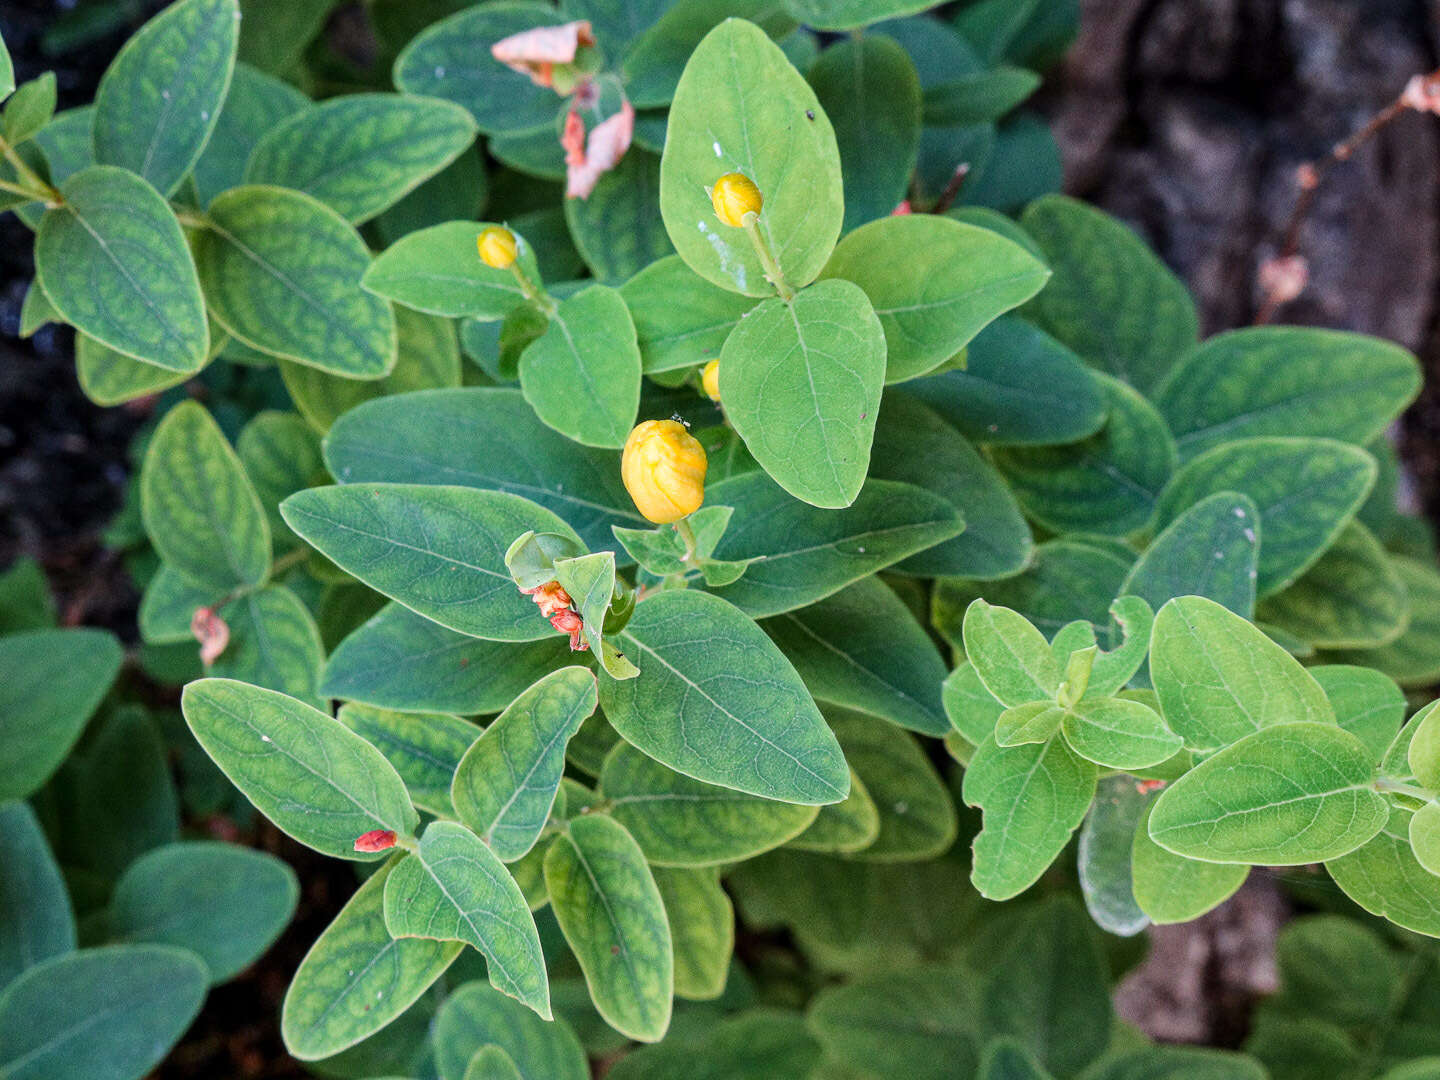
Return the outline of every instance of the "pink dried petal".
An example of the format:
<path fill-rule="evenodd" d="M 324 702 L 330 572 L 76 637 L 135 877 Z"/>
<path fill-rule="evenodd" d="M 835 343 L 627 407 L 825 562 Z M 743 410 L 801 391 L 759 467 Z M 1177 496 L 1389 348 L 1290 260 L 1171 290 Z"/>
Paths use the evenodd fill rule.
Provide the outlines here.
<path fill-rule="evenodd" d="M 561 144 L 566 153 L 565 159 L 567 167 L 583 165 L 586 159 L 585 138 L 586 134 L 583 120 L 576 109 L 572 108 L 567 114 L 563 132 L 561 138 Z"/>
<path fill-rule="evenodd" d="M 537 85 L 547 88 L 553 86 L 553 67 L 557 64 L 567 64 L 573 62 L 580 47 L 593 45 L 595 41 L 589 21 L 581 20 L 554 27 L 539 27 L 512 35 L 495 43 L 490 50 L 494 58 L 517 72 L 528 76 Z"/>
<path fill-rule="evenodd" d="M 354 843 L 354 850 L 358 852 L 372 853 L 387 850 L 395 846 L 397 837 L 393 830 L 373 830 L 358 837 Z"/>
<path fill-rule="evenodd" d="M 1272 303 L 1283 304 L 1295 299 L 1303 292 L 1308 282 L 1308 264 L 1304 257 L 1296 255 L 1266 259 L 1259 268 L 1259 281 L 1262 292 Z"/>
<path fill-rule="evenodd" d="M 190 626 L 191 633 L 200 644 L 200 658 L 204 666 L 209 668 L 228 646 L 230 634 L 228 625 L 212 608 L 200 607 L 194 612 Z"/>
<path fill-rule="evenodd" d="M 567 610 L 556 614 L 549 619 L 552 626 L 558 632 L 569 634 L 570 638 L 570 647 L 572 651 L 584 651 L 588 646 L 582 639 L 583 621 L 575 611 Z"/>
<path fill-rule="evenodd" d="M 623 157 L 633 138 L 635 110 L 629 101 L 624 100 L 620 111 L 600 123 L 589 135 L 583 161 L 577 164 L 567 163 L 567 197 L 587 198 L 602 175 L 615 167 Z"/>
<path fill-rule="evenodd" d="M 892 211 L 890 216 L 902 216 L 909 215 L 913 212 L 910 200 L 906 199 L 901 201 Z"/>

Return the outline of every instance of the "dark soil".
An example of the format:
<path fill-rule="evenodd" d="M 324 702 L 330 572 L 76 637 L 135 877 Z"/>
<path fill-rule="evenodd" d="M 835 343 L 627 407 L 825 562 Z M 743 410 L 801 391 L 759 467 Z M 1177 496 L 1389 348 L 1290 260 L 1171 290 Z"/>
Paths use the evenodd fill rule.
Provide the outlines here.
<path fill-rule="evenodd" d="M 1087 0 L 1082 38 L 1043 97 L 1064 149 L 1068 189 L 1133 223 L 1196 292 L 1206 333 L 1247 325 L 1260 305 L 1255 270 L 1273 251 L 1293 202 L 1295 165 L 1320 156 L 1398 94 L 1408 77 L 1440 64 L 1440 8 L 1415 0 Z M 0 215 L 0 568 L 26 553 L 41 560 L 68 622 L 111 626 L 133 641 L 136 594 L 116 556 L 106 552 L 99 536 L 119 506 L 128 477 L 127 444 L 145 418 L 143 411 L 94 407 L 78 391 L 70 332 L 48 327 L 27 343 L 14 340 L 30 271 L 30 235 L 12 215 Z M 1280 313 L 1281 321 L 1340 327 L 1390 337 L 1418 351 L 1427 368 L 1427 388 L 1397 431 L 1419 508 L 1440 517 L 1440 143 L 1434 119 L 1407 114 L 1327 179 L 1301 243 L 1313 271 L 1310 289 Z M 1273 986 L 1273 940 L 1289 911 L 1272 875 L 1257 874 L 1236 900 L 1194 924 L 1154 931 L 1151 959 L 1129 978 L 1118 995 L 1122 1013 L 1156 1038 L 1235 1045 L 1243 1036 L 1250 1004 Z M 278 853 L 294 865 L 305 887 L 298 916 L 285 935 L 254 970 L 211 994 L 200 1018 L 157 1077 L 305 1077 L 279 1046 L 278 1014 L 285 986 L 301 956 L 350 890 L 349 869 L 302 849 L 266 826 L 255 836 L 233 837 Z M 160 0 L 131 0 L 131 24 L 61 58 L 41 55 L 39 36 L 74 0 L 0 0 L 0 26 L 23 79 L 56 69 L 62 107 L 87 103 L 110 56 Z"/>

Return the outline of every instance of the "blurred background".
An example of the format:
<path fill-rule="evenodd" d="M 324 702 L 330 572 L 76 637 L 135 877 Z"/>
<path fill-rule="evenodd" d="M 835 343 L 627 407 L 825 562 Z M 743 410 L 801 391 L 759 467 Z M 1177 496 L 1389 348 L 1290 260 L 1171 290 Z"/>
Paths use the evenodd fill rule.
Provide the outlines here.
<path fill-rule="evenodd" d="M 1323 156 L 1395 98 L 1412 76 L 1440 67 L 1440 3 L 1424 0 L 1082 0 L 1079 37 L 1034 102 L 1058 141 L 1066 189 L 1133 224 L 1196 294 L 1205 335 L 1252 323 L 1263 302 L 1258 269 L 1277 249 L 1296 201 L 1296 167 Z M 137 595 L 120 555 L 106 547 L 106 535 L 130 478 L 126 444 L 149 417 L 144 402 L 107 410 L 87 402 L 76 382 L 70 330 L 51 325 L 24 342 L 16 338 L 21 304 L 32 275 L 29 237 L 15 216 L 0 214 L 0 568 L 25 554 L 38 559 L 59 599 L 61 622 L 110 626 L 133 642 Z M 1299 238 L 1310 272 L 1309 286 L 1275 320 L 1355 330 L 1394 339 L 1422 357 L 1429 384 L 1395 432 L 1415 508 L 1440 521 L 1440 177 L 1437 119 L 1407 111 L 1328 175 Z M 1150 958 L 1121 985 L 1120 1012 L 1157 1039 L 1235 1046 L 1243 1040 L 1254 1000 L 1275 988 L 1274 939 L 1292 903 L 1276 876 L 1256 873 L 1235 900 L 1196 923 L 1153 930 Z M 232 823 L 215 819 L 204 827 L 279 852 L 297 867 L 306 891 L 294 926 L 253 972 L 211 994 L 201 1018 L 157 1076 L 305 1076 L 281 1051 L 275 1021 L 289 972 L 352 886 L 346 866 L 310 854 L 261 824 L 240 836 Z M 90 102 L 100 75 L 118 47 L 161 4 L 152 0 L 0 0 L 0 27 L 22 80 L 56 70 L 61 109 Z M 375 59 L 363 4 L 334 3 L 310 52 L 311 70 L 336 76 Z M 425 22 L 458 0 L 409 0 Z M 315 8 L 315 0 L 269 0 L 260 7 Z"/>

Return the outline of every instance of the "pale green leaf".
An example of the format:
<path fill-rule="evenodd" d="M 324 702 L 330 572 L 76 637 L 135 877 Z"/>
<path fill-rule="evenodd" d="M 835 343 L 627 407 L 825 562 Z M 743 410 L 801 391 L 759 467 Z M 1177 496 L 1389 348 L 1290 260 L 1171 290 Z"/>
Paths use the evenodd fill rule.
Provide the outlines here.
<path fill-rule="evenodd" d="M 460 821 L 475 831 L 503 862 L 514 862 L 534 847 L 550 813 L 563 771 L 566 744 L 596 707 L 596 677 L 584 667 L 566 667 L 547 675 L 518 696 L 466 752 L 454 775 L 451 798 Z"/>
<path fill-rule="evenodd" d="M 1430 558 L 1419 559 L 1391 554 L 1390 560 L 1404 583 L 1410 603 L 1410 621 L 1404 633 L 1391 643 L 1377 648 L 1358 650 L 1342 650 L 1326 655 L 1329 660 L 1376 668 L 1391 677 L 1403 687 L 1429 687 L 1440 677 L 1440 575 Z"/>
<path fill-rule="evenodd" d="M 720 223 L 711 205 L 710 190 L 721 176 L 738 171 L 756 184 L 765 202 L 755 225 L 792 289 L 810 284 L 828 259 L 840 232 L 844 212 L 839 154 L 831 124 L 812 90 L 760 27 L 741 19 L 728 19 L 711 31 L 691 54 L 675 91 L 661 169 L 660 207 L 667 231 L 679 254 L 703 278 L 751 297 L 772 295 L 761 262 L 743 230 Z"/>
<path fill-rule="evenodd" d="M 696 274 L 678 255 L 669 255 L 650 264 L 621 286 L 620 293 L 629 308 L 635 325 L 644 370 L 648 375 L 680 370 L 716 360 L 726 339 L 747 312 L 756 305 L 754 300 L 717 286 Z"/>
<path fill-rule="evenodd" d="M 237 787 L 283 831 L 318 851 L 342 858 L 371 861 L 376 855 L 354 851 L 355 840 L 367 832 L 384 829 L 407 836 L 419 822 L 400 776 L 378 750 L 330 716 L 280 693 L 225 679 L 206 679 L 188 684 L 182 697 L 182 711 L 196 739 Z"/>
<path fill-rule="evenodd" d="M 1012 707 L 1042 700 L 1053 700 L 1063 676 L 1060 665 L 1041 633 L 1020 614 L 1008 608 L 992 605 L 978 598 L 966 610 L 963 629 L 965 652 L 987 690 L 1004 705 Z"/>
<path fill-rule="evenodd" d="M 724 994 L 734 944 L 734 911 L 730 900 L 721 885 L 718 870 L 707 869 L 653 868 L 653 876 L 664 904 L 673 944 L 675 995 L 690 1000 L 712 1000 Z"/>
<path fill-rule="evenodd" d="M 878 808 L 852 766 L 850 793 L 843 802 L 825 805 L 810 826 L 788 844 L 792 849 L 827 853 L 851 854 L 862 850 L 872 844 L 879 835 L 880 817 Z"/>
<path fill-rule="evenodd" d="M 840 801 L 848 792 L 849 772 L 839 747 L 793 667 L 751 619 L 721 598 L 694 591 L 663 591 L 641 601 L 619 640 L 640 670 L 638 678 L 620 681 L 602 675 L 599 699 L 607 717 L 623 738 L 650 756 L 694 779 L 778 800 L 813 805 Z"/>
<path fill-rule="evenodd" d="M 436 820 L 427 827 L 417 848 L 393 866 L 384 888 L 384 920 L 389 933 L 397 939 L 415 938 L 466 942 L 483 954 L 492 986 L 526 1005 L 546 1020 L 551 1019 L 546 968 L 538 933 L 521 889 L 488 845 L 460 823 Z"/>
<path fill-rule="evenodd" d="M 639 1041 L 657 1042 L 669 1027 L 674 981 L 673 948 L 663 900 L 638 845 L 628 832 L 611 818 L 598 814 L 572 820 L 546 853 L 544 868 L 546 884 L 557 920 L 586 977 L 597 1011 L 617 1030 Z"/>
<path fill-rule="evenodd" d="M 1077 848 L 1077 870 L 1087 911 L 1102 929 L 1122 937 L 1130 937 L 1142 931 L 1150 922 L 1147 914 L 1137 902 L 1133 874 L 1133 847 L 1138 824 L 1144 819 L 1148 801 L 1131 776 L 1117 775 L 1104 778 L 1098 784 L 1095 800 L 1080 830 Z"/>
<path fill-rule="evenodd" d="M 1379 762 L 1399 731 L 1404 721 L 1406 709 L 1405 695 L 1391 678 L 1373 668 L 1345 665 L 1322 665 L 1307 669 L 1323 689 L 1335 712 L 1339 725 L 1356 736 L 1366 745 L 1373 761 Z"/>
<path fill-rule="evenodd" d="M 301 1061 L 313 1061 L 341 1052 L 380 1030 L 403 1013 L 443 974 L 463 949 L 462 943 L 413 938 L 395 939 L 388 933 L 383 912 L 387 881 L 400 860 L 393 858 L 365 881 L 316 940 L 298 968 L 286 994 L 281 1019 L 281 1033 L 287 1050 Z M 517 1004 L 517 1011 L 529 1012 Z"/>
<path fill-rule="evenodd" d="M 1348 896 L 1367 911 L 1413 931 L 1433 937 L 1440 937 L 1440 877 L 1426 870 L 1416 858 L 1410 839 L 1411 820 L 1414 812 L 1411 808 L 1391 805 L 1388 819 L 1379 833 L 1358 849 L 1325 864 L 1335 881 Z"/>
<path fill-rule="evenodd" d="M 438 224 L 410 233 L 391 245 L 364 271 L 363 286 L 367 291 L 418 311 L 448 317 L 468 316 L 489 321 L 500 320 L 526 303 L 525 295 L 512 271 L 489 267 L 478 258 L 477 239 L 490 222 L 455 221 Z M 540 279 L 535 250 L 516 232 L 517 263 L 533 282 Z"/>
<path fill-rule="evenodd" d="M 1113 698 L 1081 701 L 1066 712 L 1062 725 L 1063 736 L 1073 749 L 1082 756 L 1104 767 L 1126 770 L 1142 769 L 1156 765 L 1170 758 L 1181 749 L 1182 739 L 1167 728 L 1159 714 L 1142 702 Z"/>
<path fill-rule="evenodd" d="M 558 533 L 578 540 L 570 527 L 543 507 L 507 493 L 456 487 L 394 484 L 353 484 L 304 490 L 291 496 L 280 507 L 287 523 L 311 545 L 370 586 L 419 613 L 457 631 L 494 640 L 535 641 L 554 632 L 529 598 L 519 593 L 504 564 L 504 554 L 514 539 L 526 531 Z"/>
<path fill-rule="evenodd" d="M 1207 861 L 1296 865 L 1336 858 L 1357 849 L 1382 829 L 1388 815 L 1388 805 L 1372 786 L 1373 767 L 1363 744 L 1355 736 L 1329 723 L 1284 723 L 1262 729 L 1206 759 L 1160 794 L 1150 820 L 1150 834 L 1157 844 L 1176 854 Z"/>
<path fill-rule="evenodd" d="M 1215 863 L 1186 858 L 1162 848 L 1150 837 L 1149 822 L 1155 805 L 1152 800 L 1135 829 L 1131 857 L 1133 896 L 1143 912 L 1157 925 L 1189 922 L 1224 902 L 1241 887 L 1249 873 L 1249 867 L 1242 863 Z"/>

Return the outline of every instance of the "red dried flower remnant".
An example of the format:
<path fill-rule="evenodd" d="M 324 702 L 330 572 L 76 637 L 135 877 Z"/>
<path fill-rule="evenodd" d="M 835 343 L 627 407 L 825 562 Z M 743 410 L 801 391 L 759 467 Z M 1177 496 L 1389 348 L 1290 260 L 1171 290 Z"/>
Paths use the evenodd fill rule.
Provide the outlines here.
<path fill-rule="evenodd" d="M 595 42 L 590 22 L 585 19 L 558 26 L 540 27 L 512 35 L 495 43 L 490 50 L 494 58 L 517 72 L 528 76 L 536 85 L 547 88 L 556 88 L 555 69 L 558 65 L 572 64 L 581 46 L 593 46 Z"/>
<path fill-rule="evenodd" d="M 572 610 L 567 609 L 559 612 L 550 617 L 550 622 L 553 628 L 559 632 L 569 634 L 570 638 L 570 647 L 572 651 L 584 651 L 588 647 L 582 638 L 583 622 L 579 614 Z"/>
<path fill-rule="evenodd" d="M 358 852 L 371 853 L 387 850 L 395 846 L 397 837 L 395 832 L 391 830 L 373 830 L 358 837 L 354 844 L 354 850 Z"/>
<path fill-rule="evenodd" d="M 567 175 L 566 197 L 587 198 L 602 175 L 616 167 L 625 154 L 633 138 L 635 111 L 628 99 L 622 102 L 620 111 L 603 120 L 586 138 L 584 123 L 574 108 L 567 115 L 562 144 L 566 151 Z"/>
<path fill-rule="evenodd" d="M 589 646 L 582 638 L 583 620 L 573 608 L 573 600 L 565 589 L 555 580 L 532 588 L 520 590 L 522 594 L 531 596 L 542 614 L 550 623 L 555 630 L 569 635 L 571 651 L 585 651 Z"/>

